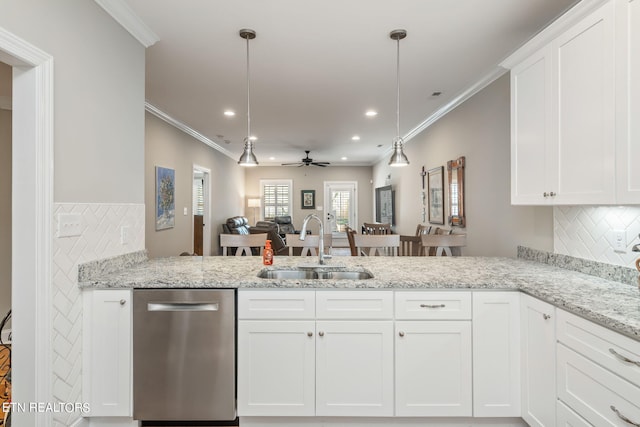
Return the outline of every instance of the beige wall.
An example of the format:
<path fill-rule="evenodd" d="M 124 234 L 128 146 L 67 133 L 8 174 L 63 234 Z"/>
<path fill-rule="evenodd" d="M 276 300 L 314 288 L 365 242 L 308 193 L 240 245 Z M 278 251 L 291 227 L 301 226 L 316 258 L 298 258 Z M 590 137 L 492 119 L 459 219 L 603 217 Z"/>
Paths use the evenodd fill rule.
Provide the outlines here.
<path fill-rule="evenodd" d="M 21 0 L 0 2 L 0 26 L 49 54 L 54 58 L 54 196 L 54 202 L 115 202 L 142 203 L 144 199 L 144 88 L 145 48 L 99 7 L 96 2 L 84 0 Z"/>
<path fill-rule="evenodd" d="M 12 156 L 12 149 L 11 126 L 12 114 L 10 110 L 4 110 L 0 108 L 0 318 L 4 317 L 5 313 L 11 308 L 11 210 L 12 204 L 11 200 L 12 170 L 11 162 Z M 0 97 L 11 97 L 11 67 L 0 62 Z"/>
<path fill-rule="evenodd" d="M 316 190 L 316 206 L 322 206 L 324 198 L 324 181 L 356 181 L 358 194 L 358 220 L 359 224 L 372 221 L 373 191 L 371 167 L 355 167 L 333 166 L 324 168 L 312 166 L 306 167 L 294 167 L 267 166 L 246 169 L 246 194 L 248 198 L 260 196 L 260 179 L 291 179 L 293 183 L 293 222 L 296 229 L 300 229 L 305 216 L 310 213 L 314 213 L 322 217 L 323 211 L 301 209 L 301 190 Z M 246 207 L 246 211 L 250 222 L 252 222 L 253 214 L 253 208 Z M 312 231 L 317 234 L 317 226 L 313 224 Z"/>
<path fill-rule="evenodd" d="M 152 115 L 147 112 L 146 117 L 145 172 L 146 236 L 146 246 L 150 257 L 176 256 L 183 252 L 193 252 L 192 231 L 192 192 L 193 180 L 192 176 L 194 164 L 211 170 L 211 205 L 212 255 L 218 255 L 220 226 L 228 217 L 244 214 L 244 169 L 238 166 L 235 161 Z M 174 228 L 155 231 L 155 165 L 175 169 L 175 194 L 176 212 Z M 183 215 L 183 210 L 187 206 L 188 216 Z"/>
<path fill-rule="evenodd" d="M 448 114 L 406 144 L 406 153 L 411 163 L 407 168 L 394 169 L 387 166 L 387 159 L 374 165 L 374 183 L 376 187 L 384 185 L 386 176 L 391 173 L 391 183 L 396 190 L 396 202 L 397 228 L 400 233 L 411 234 L 421 219 L 420 195 L 421 180 L 418 174 L 422 166 L 429 169 L 439 166 L 445 166 L 445 190 L 447 186 L 446 162 L 461 156 L 466 156 L 465 204 L 467 227 L 458 231 L 467 233 L 468 245 L 463 251 L 463 255 L 484 256 L 504 256 L 515 257 L 517 246 L 522 245 L 549 251 L 553 251 L 553 212 L 551 207 L 519 207 L 510 205 L 510 91 L 509 74 L 507 73 L 496 81 Z"/>

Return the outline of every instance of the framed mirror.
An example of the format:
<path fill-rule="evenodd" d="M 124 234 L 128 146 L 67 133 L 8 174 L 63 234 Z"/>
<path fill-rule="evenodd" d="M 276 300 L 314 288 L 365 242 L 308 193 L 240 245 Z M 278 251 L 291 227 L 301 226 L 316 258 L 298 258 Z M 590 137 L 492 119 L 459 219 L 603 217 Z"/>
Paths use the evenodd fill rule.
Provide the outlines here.
<path fill-rule="evenodd" d="M 447 163 L 449 188 L 449 225 L 454 226 L 465 227 L 464 200 L 464 179 L 465 157 L 463 156 L 455 160 L 452 160 Z"/>
<path fill-rule="evenodd" d="M 376 217 L 376 222 L 381 223 L 388 223 L 395 226 L 395 201 L 394 199 L 395 193 L 390 185 L 389 186 L 379 187 L 375 189 Z"/>

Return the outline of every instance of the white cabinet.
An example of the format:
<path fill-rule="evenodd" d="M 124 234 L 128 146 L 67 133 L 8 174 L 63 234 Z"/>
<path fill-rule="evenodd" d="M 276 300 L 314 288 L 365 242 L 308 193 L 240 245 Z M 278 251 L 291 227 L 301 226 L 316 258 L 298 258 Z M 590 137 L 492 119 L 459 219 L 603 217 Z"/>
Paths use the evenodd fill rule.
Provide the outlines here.
<path fill-rule="evenodd" d="M 636 0 L 620 0 L 616 3 L 618 7 L 616 11 L 617 19 L 616 45 L 618 58 L 617 81 L 616 127 L 618 136 L 617 143 L 616 162 L 617 202 L 621 204 L 640 204 L 640 168 L 637 161 L 640 157 L 640 102 L 640 2 Z"/>
<path fill-rule="evenodd" d="M 316 324 L 317 334 L 316 343 L 316 416 L 392 416 L 394 395 L 393 380 L 393 321 L 324 321 L 318 320 Z"/>
<path fill-rule="evenodd" d="M 132 357 L 132 331 L 131 290 L 96 290 L 83 291 L 83 384 L 82 389 L 83 401 L 90 405 L 90 417 L 131 417 L 132 381 L 131 369 Z"/>
<path fill-rule="evenodd" d="M 311 320 L 268 320 L 239 320 L 238 325 L 238 413 L 243 416 L 266 415 L 314 416 L 315 412 L 315 321 Z"/>
<path fill-rule="evenodd" d="M 552 86 L 552 52 L 550 44 L 531 56 L 511 70 L 511 204 L 550 204 L 554 198 L 548 194 L 556 188 L 555 176 L 558 165 L 554 154 L 556 150 L 553 137 L 552 120 L 553 97 Z"/>
<path fill-rule="evenodd" d="M 356 291 L 274 290 L 248 291 L 240 290 L 239 294 L 238 349 L 238 412 L 240 416 L 393 416 L 393 293 L 389 291 Z"/>
<path fill-rule="evenodd" d="M 396 416 L 472 416 L 472 380 L 471 321 L 397 321 L 395 326 L 396 358 Z"/>
<path fill-rule="evenodd" d="M 520 370 L 520 292 L 474 292 L 473 297 L 473 379 L 474 417 L 521 417 Z"/>
<path fill-rule="evenodd" d="M 556 38 L 548 45 L 512 69 L 512 158 L 512 204 L 615 204 L 616 103 L 615 46 L 614 3 L 608 2 Z"/>
<path fill-rule="evenodd" d="M 555 350 L 556 346 L 555 327 L 555 308 L 551 305 L 524 294 L 521 297 L 521 340 L 522 386 L 522 417 L 531 427 L 552 427 L 556 425 L 556 401 Z"/>

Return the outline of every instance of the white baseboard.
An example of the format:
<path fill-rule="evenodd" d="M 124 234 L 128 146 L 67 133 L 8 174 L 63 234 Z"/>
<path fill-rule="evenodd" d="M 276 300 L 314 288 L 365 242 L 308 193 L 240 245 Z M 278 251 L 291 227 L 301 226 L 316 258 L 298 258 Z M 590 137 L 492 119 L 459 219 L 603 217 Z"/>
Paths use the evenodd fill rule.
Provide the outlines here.
<path fill-rule="evenodd" d="M 423 427 L 428 426 L 443 427 L 523 427 L 528 425 L 520 418 L 471 418 L 465 417 L 455 418 L 431 417 L 415 418 L 395 417 L 391 418 L 379 417 L 374 418 L 354 417 L 240 417 L 240 427 L 328 427 L 332 426 L 339 427 Z"/>
<path fill-rule="evenodd" d="M 139 421 L 133 420 L 132 418 L 122 417 L 92 417 L 88 418 L 83 418 L 88 422 L 85 424 L 79 424 L 76 426 L 75 424 L 71 427 L 139 427 L 140 424 Z"/>

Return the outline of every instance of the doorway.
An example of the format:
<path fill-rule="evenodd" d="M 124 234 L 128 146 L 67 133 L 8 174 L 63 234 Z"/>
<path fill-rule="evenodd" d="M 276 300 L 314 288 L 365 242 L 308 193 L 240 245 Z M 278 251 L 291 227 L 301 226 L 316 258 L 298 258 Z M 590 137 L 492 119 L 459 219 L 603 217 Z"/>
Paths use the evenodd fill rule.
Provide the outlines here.
<path fill-rule="evenodd" d="M 358 221 L 357 216 L 357 181 L 324 181 L 324 208 L 325 214 L 324 218 L 325 226 L 325 230 L 330 230 L 334 239 L 346 238 L 346 227 L 357 228 Z"/>
<path fill-rule="evenodd" d="M 193 185 L 192 208 L 193 218 L 192 225 L 193 247 L 193 254 L 201 256 L 211 256 L 211 250 L 210 200 L 210 179 L 211 173 L 209 169 L 195 165 L 193 167 Z"/>
<path fill-rule="evenodd" d="M 51 250 L 53 195 L 53 58 L 44 52 L 0 27 L 0 61 L 12 66 L 12 164 L 23 167 L 13 167 L 11 173 L 12 186 L 11 203 L 12 211 L 11 254 L 29 254 L 29 256 L 12 257 L 11 265 L 12 347 L 12 400 L 16 402 L 48 402 L 51 397 L 52 358 L 51 343 L 51 274 L 52 254 Z M 12 424 L 19 425 L 45 426 L 51 424 L 51 412 L 16 412 L 12 417 Z"/>

